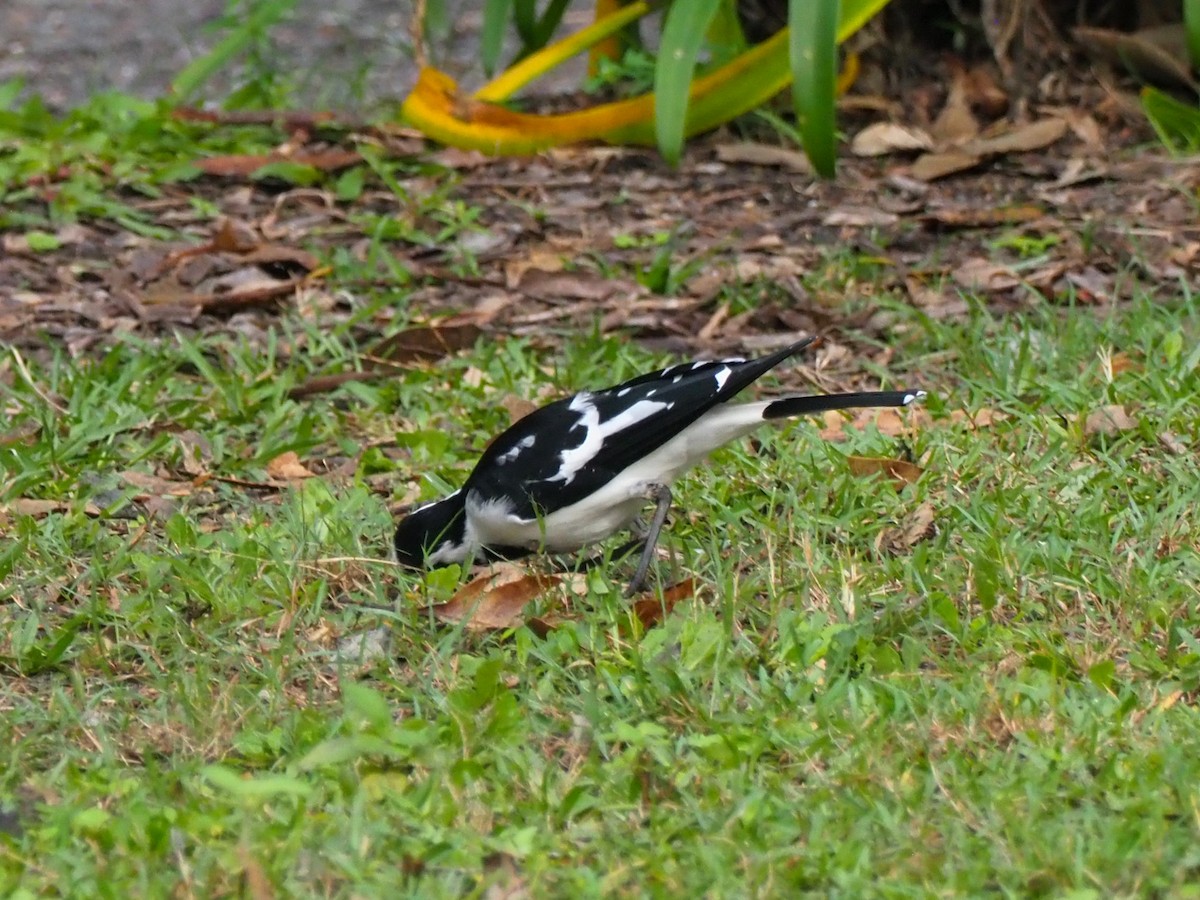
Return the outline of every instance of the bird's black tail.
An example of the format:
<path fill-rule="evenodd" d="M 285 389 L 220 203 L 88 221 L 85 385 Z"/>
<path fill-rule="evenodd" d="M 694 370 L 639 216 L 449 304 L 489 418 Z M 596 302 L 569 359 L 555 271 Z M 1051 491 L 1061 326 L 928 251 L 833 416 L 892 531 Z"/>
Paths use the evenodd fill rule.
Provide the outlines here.
<path fill-rule="evenodd" d="M 820 413 L 831 410 L 838 410 L 854 408 L 895 407 L 907 406 L 924 398 L 925 391 L 876 391 L 845 393 L 825 395 L 785 397 L 768 403 L 763 412 L 763 419 L 768 420 Z"/>

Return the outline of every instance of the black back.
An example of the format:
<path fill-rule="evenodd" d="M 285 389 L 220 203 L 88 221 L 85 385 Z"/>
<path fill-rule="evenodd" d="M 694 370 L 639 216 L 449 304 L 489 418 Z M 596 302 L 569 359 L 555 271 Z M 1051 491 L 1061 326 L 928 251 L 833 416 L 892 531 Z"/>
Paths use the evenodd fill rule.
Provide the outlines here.
<path fill-rule="evenodd" d="M 492 442 L 464 485 L 464 494 L 474 494 L 481 499 L 524 497 L 524 502 L 511 511 L 522 518 L 532 518 L 571 505 L 599 489 L 615 475 L 670 440 L 719 403 L 727 402 L 771 369 L 811 344 L 814 338 L 808 338 L 757 360 L 733 359 L 680 364 L 637 377 L 601 391 L 574 395 L 548 404 L 515 423 Z M 587 437 L 585 413 L 570 406 L 579 397 L 594 406 L 602 425 L 644 401 L 664 404 L 650 416 L 606 436 L 598 450 L 568 480 L 562 479 L 562 451 L 580 447 Z"/>

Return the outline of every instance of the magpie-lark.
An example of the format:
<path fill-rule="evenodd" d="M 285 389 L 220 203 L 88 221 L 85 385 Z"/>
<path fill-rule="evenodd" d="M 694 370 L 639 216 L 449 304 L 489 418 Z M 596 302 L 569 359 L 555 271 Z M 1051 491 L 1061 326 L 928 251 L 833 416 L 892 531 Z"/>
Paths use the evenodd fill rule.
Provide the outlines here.
<path fill-rule="evenodd" d="M 656 508 L 644 537 L 642 554 L 628 593 L 640 591 L 672 499 L 670 484 L 718 447 L 751 433 L 767 421 L 848 408 L 905 406 L 926 396 L 923 391 L 877 391 L 814 396 L 790 396 L 737 404 L 729 402 L 765 373 L 814 343 L 809 337 L 758 360 L 735 358 L 675 365 L 599 391 L 584 391 L 543 406 L 513 424 L 490 443 L 463 486 L 444 498 L 419 507 L 400 521 L 393 539 L 398 562 L 414 568 L 473 562 L 475 558 L 512 559 L 537 551 L 568 552 L 596 542 L 632 525 L 651 500 Z"/>

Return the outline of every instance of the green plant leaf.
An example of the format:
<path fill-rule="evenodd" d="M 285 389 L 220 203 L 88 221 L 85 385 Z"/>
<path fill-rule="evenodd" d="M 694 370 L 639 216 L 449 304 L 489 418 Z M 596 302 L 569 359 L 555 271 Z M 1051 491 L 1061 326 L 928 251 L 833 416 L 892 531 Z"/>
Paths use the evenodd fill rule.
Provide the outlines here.
<path fill-rule="evenodd" d="M 283 795 L 306 796 L 311 793 L 312 788 L 308 784 L 293 777 L 285 775 L 265 775 L 246 778 L 242 774 L 222 765 L 212 764 L 201 769 L 200 775 L 211 785 L 231 795 L 245 799 L 262 799 Z"/>
<path fill-rule="evenodd" d="M 672 4 L 666 14 L 655 73 L 655 134 L 660 151 L 666 160 L 673 165 L 678 164 L 681 154 L 695 63 L 710 24 L 718 11 L 722 0 L 692 0 L 692 2 Z"/>
<path fill-rule="evenodd" d="M 1183 15 L 1190 60 L 1193 68 L 1200 67 L 1200 0 L 1183 0 Z"/>
<path fill-rule="evenodd" d="M 512 6 L 512 0 L 487 0 L 484 6 L 480 40 L 481 61 L 485 72 L 490 77 L 494 74 L 502 51 L 505 32 Z"/>
<path fill-rule="evenodd" d="M 789 54 L 793 83 L 793 97 L 798 131 L 802 138 L 805 152 L 818 173 L 825 177 L 833 177 L 836 165 L 836 136 L 835 113 L 837 66 L 836 59 L 839 12 L 838 0 L 789 0 Z"/>
<path fill-rule="evenodd" d="M 393 712 L 391 706 L 383 695 L 371 688 L 353 681 L 344 681 L 341 688 L 344 703 L 348 714 L 364 720 L 374 729 L 383 729 L 389 727 L 393 720 Z"/>
<path fill-rule="evenodd" d="M 1193 105 L 1183 103 L 1156 89 L 1148 87 L 1142 90 L 1141 99 L 1143 110 L 1163 145 L 1174 155 L 1186 155 L 1200 150 L 1200 109 Z"/>
<path fill-rule="evenodd" d="M 260 35 L 293 10 L 297 0 L 262 0 L 251 6 L 251 10 L 244 20 L 207 54 L 191 62 L 174 79 L 171 86 L 172 93 L 183 99 L 190 97 L 217 72 L 229 65 L 237 57 Z"/>

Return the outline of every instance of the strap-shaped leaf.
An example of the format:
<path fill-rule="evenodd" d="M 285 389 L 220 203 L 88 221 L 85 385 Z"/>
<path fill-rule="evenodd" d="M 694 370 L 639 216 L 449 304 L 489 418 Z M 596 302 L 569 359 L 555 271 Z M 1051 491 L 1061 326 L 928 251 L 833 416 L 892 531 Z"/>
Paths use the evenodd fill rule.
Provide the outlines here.
<path fill-rule="evenodd" d="M 655 70 L 655 129 L 658 146 L 665 159 L 673 165 L 678 163 L 684 138 L 684 129 L 697 56 L 704 42 L 705 35 L 723 0 L 689 0 L 671 4 L 666 15 Z"/>
<path fill-rule="evenodd" d="M 503 42 L 512 7 L 512 0 L 486 0 L 483 11 L 483 17 L 480 37 L 482 66 L 489 77 L 495 71 L 503 46 Z"/>
<path fill-rule="evenodd" d="M 806 153 L 818 173 L 826 177 L 833 177 L 836 160 L 835 89 L 837 73 L 836 61 L 839 14 L 839 0 L 790 0 L 789 7 L 790 46 L 789 51 L 794 103 L 797 126 Z"/>

